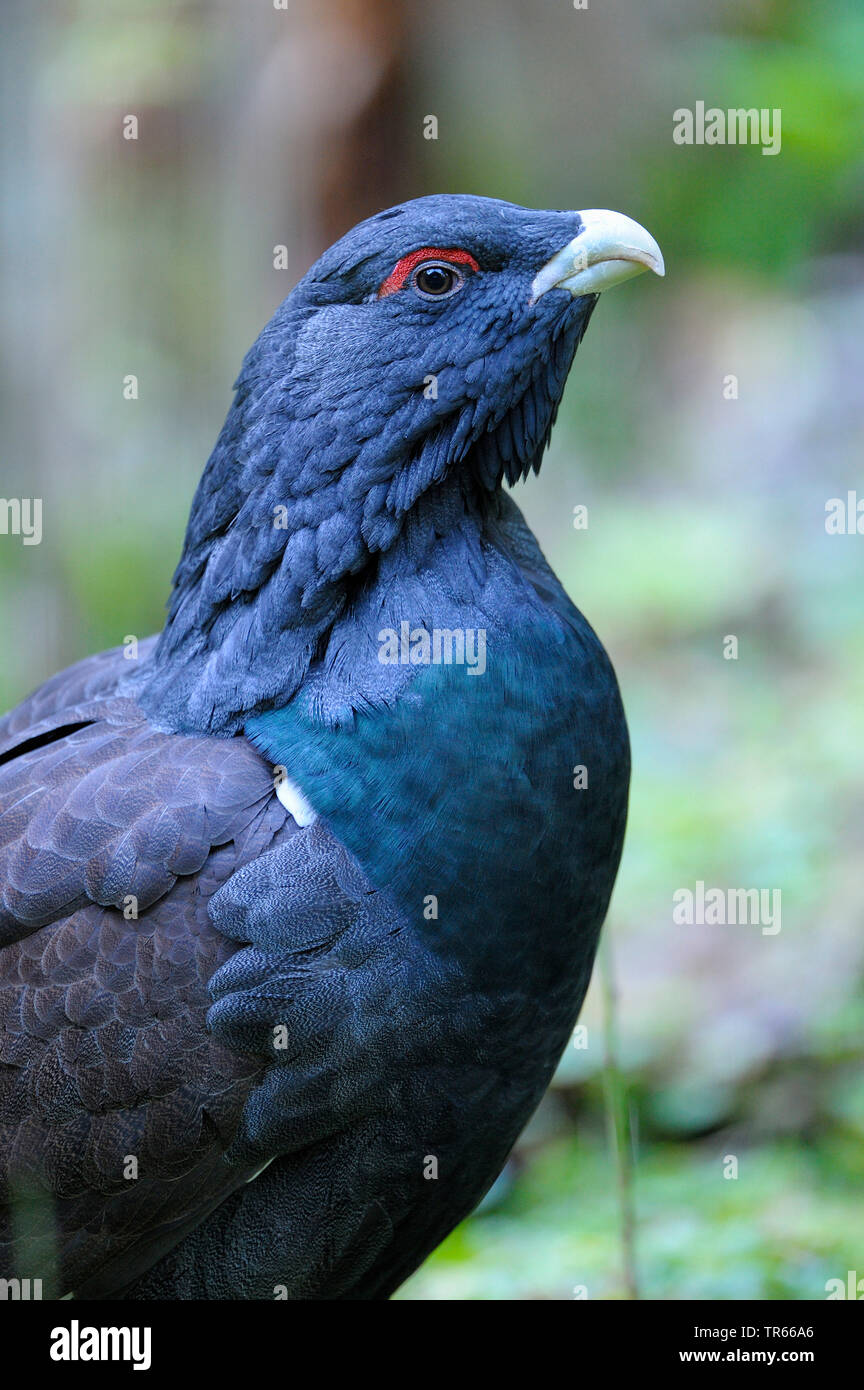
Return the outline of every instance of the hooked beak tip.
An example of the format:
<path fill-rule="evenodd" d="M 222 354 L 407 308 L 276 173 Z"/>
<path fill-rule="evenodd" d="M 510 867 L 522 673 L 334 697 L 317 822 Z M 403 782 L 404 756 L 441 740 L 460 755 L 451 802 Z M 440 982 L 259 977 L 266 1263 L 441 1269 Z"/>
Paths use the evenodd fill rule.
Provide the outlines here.
<path fill-rule="evenodd" d="M 536 302 L 547 291 L 554 288 L 567 289 L 574 297 L 601 292 L 648 270 L 661 277 L 665 277 L 665 265 L 662 253 L 655 239 L 636 221 L 619 213 L 603 209 L 593 209 L 579 213 L 583 228 L 544 265 L 532 283 L 532 302 Z"/>

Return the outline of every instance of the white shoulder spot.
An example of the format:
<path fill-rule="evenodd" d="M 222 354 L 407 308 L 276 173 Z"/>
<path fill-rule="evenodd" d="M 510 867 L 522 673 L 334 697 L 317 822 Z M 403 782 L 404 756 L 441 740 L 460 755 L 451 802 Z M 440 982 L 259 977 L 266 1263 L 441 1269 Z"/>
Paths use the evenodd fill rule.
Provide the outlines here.
<path fill-rule="evenodd" d="M 276 794 L 280 802 L 292 816 L 299 827 L 306 827 L 314 824 L 318 819 L 317 814 L 303 795 L 299 788 L 286 778 L 281 779 L 275 786 Z"/>
<path fill-rule="evenodd" d="M 256 1169 L 246 1180 L 247 1184 L 256 1180 L 259 1175 L 274 1161 L 273 1158 L 269 1158 Z"/>

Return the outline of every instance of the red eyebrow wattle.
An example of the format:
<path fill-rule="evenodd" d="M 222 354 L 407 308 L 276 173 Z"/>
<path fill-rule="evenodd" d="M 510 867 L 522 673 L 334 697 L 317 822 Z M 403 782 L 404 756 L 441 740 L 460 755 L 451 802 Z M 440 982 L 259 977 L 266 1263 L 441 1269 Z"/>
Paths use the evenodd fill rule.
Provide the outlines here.
<path fill-rule="evenodd" d="M 384 297 L 401 289 L 416 266 L 425 260 L 432 259 L 467 265 L 474 271 L 480 270 L 478 264 L 472 255 L 463 249 L 457 248 L 423 247 L 408 254 L 399 260 L 390 274 L 381 285 L 378 292 L 378 298 Z"/>

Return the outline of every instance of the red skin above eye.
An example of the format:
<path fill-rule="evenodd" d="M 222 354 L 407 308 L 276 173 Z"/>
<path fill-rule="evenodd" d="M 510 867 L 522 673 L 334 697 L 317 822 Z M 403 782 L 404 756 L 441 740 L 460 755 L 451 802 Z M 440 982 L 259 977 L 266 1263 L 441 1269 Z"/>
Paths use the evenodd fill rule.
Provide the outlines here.
<path fill-rule="evenodd" d="M 470 267 L 474 272 L 479 270 L 478 264 L 471 254 L 458 248 L 423 247 L 410 253 L 399 260 L 390 274 L 381 285 L 378 292 L 378 299 L 396 292 L 402 288 L 413 271 L 420 263 L 428 259 L 439 260 Z"/>

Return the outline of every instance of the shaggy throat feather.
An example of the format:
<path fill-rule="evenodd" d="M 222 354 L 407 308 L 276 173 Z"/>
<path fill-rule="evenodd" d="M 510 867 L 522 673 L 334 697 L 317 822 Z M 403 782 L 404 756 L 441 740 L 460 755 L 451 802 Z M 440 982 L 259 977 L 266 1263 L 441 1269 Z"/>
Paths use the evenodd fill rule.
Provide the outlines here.
<path fill-rule="evenodd" d="M 196 496 L 164 630 L 150 661 L 130 683 L 147 714 L 172 729 L 235 733 L 248 716 L 289 702 L 314 665 L 340 659 L 331 639 L 336 624 L 377 588 L 398 585 L 401 573 L 417 575 L 437 549 L 446 564 L 446 537 L 472 529 L 478 533 L 504 482 L 514 483 L 540 467 L 572 360 L 590 316 L 590 310 L 558 319 L 544 341 L 543 355 L 532 357 L 502 393 L 499 383 L 477 375 L 472 396 L 447 414 L 445 397 L 422 432 L 423 413 L 413 409 L 414 434 L 394 422 L 381 436 L 348 443 L 334 437 L 337 412 L 291 413 L 283 383 L 262 393 L 243 381 Z"/>

